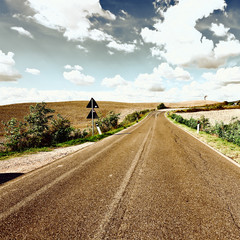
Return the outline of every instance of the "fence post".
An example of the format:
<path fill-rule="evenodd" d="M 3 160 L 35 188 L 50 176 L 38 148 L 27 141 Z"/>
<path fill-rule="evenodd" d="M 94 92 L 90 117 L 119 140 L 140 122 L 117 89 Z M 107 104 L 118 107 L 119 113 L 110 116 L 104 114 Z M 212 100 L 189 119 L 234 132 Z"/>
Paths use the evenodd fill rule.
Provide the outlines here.
<path fill-rule="evenodd" d="M 197 134 L 199 134 L 200 124 L 198 120 L 197 129 Z"/>

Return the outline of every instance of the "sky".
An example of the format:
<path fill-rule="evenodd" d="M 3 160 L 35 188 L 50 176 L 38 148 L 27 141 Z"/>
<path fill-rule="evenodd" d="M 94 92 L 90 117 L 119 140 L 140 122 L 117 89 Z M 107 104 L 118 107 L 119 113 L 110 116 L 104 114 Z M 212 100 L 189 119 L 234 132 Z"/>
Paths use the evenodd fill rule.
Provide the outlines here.
<path fill-rule="evenodd" d="M 231 101 L 240 100 L 240 0 L 95 0 L 0 0 L 0 105 L 28 102 L 44 102 L 88 100 L 92 97 L 97 101 L 140 102 L 174 102 L 205 99 L 219 101 Z"/>

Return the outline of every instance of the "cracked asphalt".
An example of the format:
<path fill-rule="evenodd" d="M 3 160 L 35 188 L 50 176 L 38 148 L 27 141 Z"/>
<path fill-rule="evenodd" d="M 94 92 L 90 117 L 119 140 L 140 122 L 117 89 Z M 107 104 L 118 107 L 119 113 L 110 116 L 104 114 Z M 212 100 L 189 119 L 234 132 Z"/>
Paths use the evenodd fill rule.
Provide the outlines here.
<path fill-rule="evenodd" d="M 0 239 L 128 239 L 178 239 L 203 239 L 240 240 L 240 169 L 212 150 L 169 122 L 161 112 L 154 112 L 141 122 L 134 126 L 75 153 L 39 169 L 23 175 L 16 179 L 4 184 L 0 188 Z"/>

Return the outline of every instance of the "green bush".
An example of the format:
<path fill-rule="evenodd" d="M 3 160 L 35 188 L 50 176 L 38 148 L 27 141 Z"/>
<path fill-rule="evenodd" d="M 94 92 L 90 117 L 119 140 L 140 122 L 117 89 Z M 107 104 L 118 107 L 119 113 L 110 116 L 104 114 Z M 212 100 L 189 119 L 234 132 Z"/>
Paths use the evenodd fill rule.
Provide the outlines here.
<path fill-rule="evenodd" d="M 3 123 L 5 127 L 5 132 L 6 144 L 5 142 L 4 146 L 14 151 L 19 150 L 17 149 L 21 150 L 25 148 L 26 148 L 26 137 L 27 135 L 26 124 L 18 121 L 14 118 L 13 118 L 6 123 L 4 121 Z"/>
<path fill-rule="evenodd" d="M 19 121 L 14 118 L 7 122 L 8 123 L 3 123 L 5 127 L 5 133 L 6 141 L 5 146 L 7 150 L 16 151 L 20 151 L 24 150 L 28 148 L 34 148 L 50 146 L 54 144 L 66 141 L 75 137 L 79 137 L 79 133 L 70 126 L 70 121 L 58 114 L 56 118 L 52 115 L 55 111 L 46 107 L 46 103 L 38 103 L 34 106 L 30 106 L 30 114 L 24 117 L 24 122 Z M 86 136 L 87 132 L 83 132 L 80 137 Z"/>
<path fill-rule="evenodd" d="M 71 133 L 71 132 L 75 130 L 71 127 L 70 121 L 58 114 L 57 117 L 57 119 L 53 119 L 51 123 L 51 127 L 50 131 L 52 138 L 52 142 L 54 143 L 58 143 L 66 141 L 70 139 Z"/>
<path fill-rule="evenodd" d="M 162 109 L 166 109 L 167 108 L 164 103 L 162 103 L 158 105 L 157 108 L 158 110 Z"/>
<path fill-rule="evenodd" d="M 192 118 L 189 120 L 183 118 L 179 115 L 178 115 L 174 113 L 169 115 L 169 116 L 177 122 L 180 123 L 184 124 L 196 130 L 198 122 L 200 123 L 201 129 L 203 131 L 219 137 L 228 141 L 236 144 L 240 146 L 240 121 L 238 120 L 234 121 L 229 124 L 224 124 L 223 122 L 217 123 L 213 126 L 210 125 L 209 120 L 203 116 L 199 119 L 196 119 L 198 120 Z"/>
<path fill-rule="evenodd" d="M 38 103 L 34 106 L 30 106 L 30 114 L 24 117 L 25 121 L 26 121 L 27 131 L 27 140 L 29 147 L 37 147 L 48 146 L 50 145 L 52 141 L 52 137 L 49 131 L 49 122 L 53 117 L 54 116 L 50 113 L 54 113 L 55 111 L 46 107 L 46 103 L 42 102 L 43 103 Z"/>
<path fill-rule="evenodd" d="M 103 132 L 107 132 L 112 129 L 116 129 L 118 126 L 119 114 L 120 116 L 119 112 L 117 115 L 115 112 L 111 111 L 111 113 L 110 111 L 104 119 L 104 117 L 100 117 L 97 121 L 97 123 L 102 131 Z"/>

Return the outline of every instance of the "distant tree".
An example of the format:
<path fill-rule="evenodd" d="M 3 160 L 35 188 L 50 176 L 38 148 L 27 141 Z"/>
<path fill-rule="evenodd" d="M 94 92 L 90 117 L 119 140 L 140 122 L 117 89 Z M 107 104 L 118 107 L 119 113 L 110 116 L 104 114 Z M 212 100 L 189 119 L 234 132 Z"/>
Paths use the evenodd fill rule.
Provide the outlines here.
<path fill-rule="evenodd" d="M 166 109 L 167 108 L 164 103 L 162 103 L 158 105 L 157 108 L 158 110 L 162 109 Z"/>

